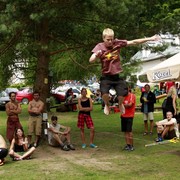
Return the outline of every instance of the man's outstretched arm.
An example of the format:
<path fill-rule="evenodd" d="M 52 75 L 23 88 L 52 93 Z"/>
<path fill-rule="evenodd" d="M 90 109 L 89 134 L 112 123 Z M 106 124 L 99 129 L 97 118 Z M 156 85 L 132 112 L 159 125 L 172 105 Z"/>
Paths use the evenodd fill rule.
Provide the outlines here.
<path fill-rule="evenodd" d="M 128 46 L 141 44 L 149 41 L 157 41 L 161 40 L 161 37 L 158 35 L 153 35 L 155 36 L 140 39 L 138 39 L 127 41 L 127 44 Z"/>

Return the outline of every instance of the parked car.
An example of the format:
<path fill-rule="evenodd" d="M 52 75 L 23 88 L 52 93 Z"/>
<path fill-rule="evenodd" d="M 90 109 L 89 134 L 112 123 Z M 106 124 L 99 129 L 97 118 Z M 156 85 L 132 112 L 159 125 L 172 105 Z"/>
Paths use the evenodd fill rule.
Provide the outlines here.
<path fill-rule="evenodd" d="M 10 91 L 11 92 L 15 92 L 15 93 L 19 91 L 17 88 L 6 88 L 5 91 L 9 96 Z"/>
<path fill-rule="evenodd" d="M 57 104 L 60 104 L 61 102 L 65 102 L 65 92 L 64 94 L 58 93 L 51 93 L 51 96 L 54 97 L 55 100 Z"/>
<path fill-rule="evenodd" d="M 4 91 L 0 91 L 0 109 L 6 110 L 5 109 L 6 102 L 7 103 L 10 101 L 8 93 L 7 93 Z"/>
<path fill-rule="evenodd" d="M 17 92 L 16 95 L 16 97 L 17 101 L 18 101 L 23 104 L 28 104 L 33 98 L 33 88 L 30 88 L 29 87 L 22 89 L 22 90 Z"/>
<path fill-rule="evenodd" d="M 66 99 L 64 98 L 66 98 L 66 94 L 67 90 L 63 90 L 57 89 L 51 94 L 56 94 L 56 96 L 60 96 L 63 97 L 63 103 Z M 74 100 L 76 100 L 80 97 L 81 93 L 82 92 L 78 89 L 73 87 L 72 89 L 74 97 Z"/>
<path fill-rule="evenodd" d="M 16 97 L 17 101 L 21 102 L 23 104 L 28 104 L 33 98 L 33 88 L 26 87 L 28 88 L 23 88 L 22 90 L 17 92 L 16 95 Z M 65 101 L 65 95 L 60 94 L 56 93 L 51 93 L 51 96 L 55 98 L 56 102 L 56 103 L 60 103 Z"/>

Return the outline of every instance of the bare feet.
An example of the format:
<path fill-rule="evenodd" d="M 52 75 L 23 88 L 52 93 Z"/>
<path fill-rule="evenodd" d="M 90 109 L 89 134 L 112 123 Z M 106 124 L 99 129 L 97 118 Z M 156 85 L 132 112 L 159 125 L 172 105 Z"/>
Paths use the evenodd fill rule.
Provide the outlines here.
<path fill-rule="evenodd" d="M 109 108 L 106 104 L 104 108 L 104 113 L 105 115 L 109 115 Z"/>
<path fill-rule="evenodd" d="M 119 106 L 119 107 L 121 114 L 125 114 L 125 108 L 123 104 L 122 104 L 120 105 Z"/>

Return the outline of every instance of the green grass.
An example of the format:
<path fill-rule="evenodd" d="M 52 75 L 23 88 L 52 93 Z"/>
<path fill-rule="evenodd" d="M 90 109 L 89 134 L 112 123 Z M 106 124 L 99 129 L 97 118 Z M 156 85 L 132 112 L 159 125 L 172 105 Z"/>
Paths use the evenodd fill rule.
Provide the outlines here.
<path fill-rule="evenodd" d="M 157 179 L 166 180 L 174 180 L 179 179 L 180 151 L 180 143 L 173 144 L 159 145 L 145 148 L 144 145 L 153 142 L 156 136 L 155 129 L 153 136 L 141 136 L 144 130 L 143 125 L 142 114 L 138 113 L 135 115 L 133 127 L 135 151 L 131 152 L 121 151 L 125 144 L 123 133 L 120 130 L 120 121 L 119 114 L 110 114 L 109 116 L 105 116 L 102 111 L 100 105 L 94 105 L 94 109 L 92 113 L 92 117 L 94 121 L 96 134 L 94 143 L 98 145 L 98 149 L 87 148 L 83 150 L 81 148 L 80 132 L 76 125 L 77 123 L 77 112 L 60 113 L 56 113 L 54 109 L 49 115 L 49 119 L 52 114 L 56 114 L 59 118 L 59 122 L 72 128 L 72 132 L 71 134 L 73 143 L 76 147 L 76 151 L 66 152 L 62 151 L 56 148 L 49 147 L 46 142 L 41 143 L 34 154 L 33 159 L 28 161 L 14 162 L 8 156 L 6 159 L 6 164 L 0 168 L 0 179 L 6 180 L 15 179 L 26 180 L 47 179 L 69 179 L 102 180 L 127 179 L 134 180 L 138 179 L 149 180 Z M 24 127 L 26 134 L 27 132 L 27 123 L 28 119 L 27 106 L 23 106 L 23 111 L 20 117 L 21 122 Z M 1 111 L 0 124 L 0 133 L 5 137 L 6 127 L 6 116 L 5 112 Z M 162 119 L 162 112 L 154 113 L 155 121 Z M 88 145 L 89 136 L 89 132 L 86 128 L 86 139 Z"/>

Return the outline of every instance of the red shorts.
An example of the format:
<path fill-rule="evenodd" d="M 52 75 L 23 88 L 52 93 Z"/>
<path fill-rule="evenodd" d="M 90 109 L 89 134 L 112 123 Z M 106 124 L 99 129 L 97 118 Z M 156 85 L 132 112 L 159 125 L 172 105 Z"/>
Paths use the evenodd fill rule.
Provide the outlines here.
<path fill-rule="evenodd" d="M 81 129 L 84 129 L 84 124 L 85 122 L 88 129 L 90 128 L 94 128 L 94 124 L 90 115 L 84 114 L 79 114 L 78 117 L 77 127 Z"/>
<path fill-rule="evenodd" d="M 9 116 L 7 120 L 7 127 L 6 136 L 9 141 L 13 141 L 12 140 L 14 137 L 14 133 L 16 129 L 21 128 L 22 128 L 22 126 L 19 121 L 19 118 L 14 116 Z"/>

